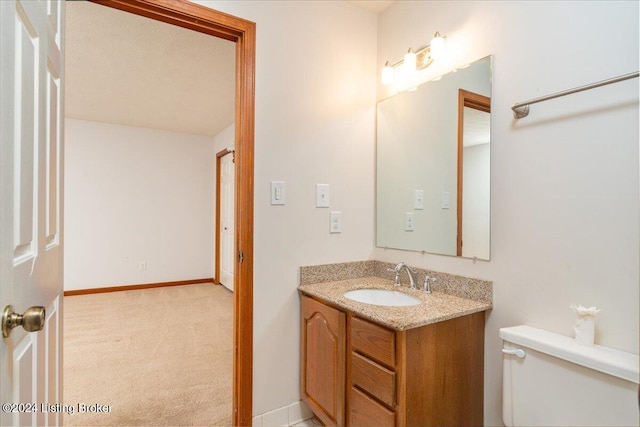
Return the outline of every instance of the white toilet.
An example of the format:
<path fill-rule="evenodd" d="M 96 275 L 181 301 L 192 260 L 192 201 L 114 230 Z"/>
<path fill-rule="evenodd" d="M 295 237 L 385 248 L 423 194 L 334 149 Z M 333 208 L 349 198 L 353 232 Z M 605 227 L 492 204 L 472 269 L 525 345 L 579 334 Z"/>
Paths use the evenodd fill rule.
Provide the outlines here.
<path fill-rule="evenodd" d="M 597 345 L 585 346 L 579 344 L 572 338 L 523 325 L 500 329 L 499 336 L 504 340 L 503 351 L 503 421 L 506 426 L 639 426 L 639 359 L 637 355 Z"/>

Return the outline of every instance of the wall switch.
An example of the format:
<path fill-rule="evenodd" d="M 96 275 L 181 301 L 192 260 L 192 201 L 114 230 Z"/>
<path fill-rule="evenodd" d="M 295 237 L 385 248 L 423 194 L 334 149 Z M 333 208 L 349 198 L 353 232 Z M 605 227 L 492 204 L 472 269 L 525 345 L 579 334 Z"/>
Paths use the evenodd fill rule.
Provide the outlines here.
<path fill-rule="evenodd" d="M 329 184 L 316 184 L 316 207 L 329 207 Z"/>
<path fill-rule="evenodd" d="M 285 205 L 285 183 L 282 181 L 271 181 L 271 205 Z"/>
<path fill-rule="evenodd" d="M 449 209 L 450 207 L 450 193 L 448 192 L 442 192 L 442 200 L 441 205 L 442 209 Z"/>
<path fill-rule="evenodd" d="M 139 269 L 140 271 L 144 271 L 147 270 L 147 262 L 145 261 L 140 261 L 139 264 Z"/>
<path fill-rule="evenodd" d="M 342 231 L 342 225 L 341 214 L 343 214 L 339 211 L 332 211 L 330 214 L 330 233 L 341 233 Z"/>
<path fill-rule="evenodd" d="M 419 210 L 423 210 L 424 208 L 424 190 L 414 190 L 414 209 Z"/>
<path fill-rule="evenodd" d="M 414 216 L 413 212 L 405 212 L 405 231 L 414 231 Z"/>

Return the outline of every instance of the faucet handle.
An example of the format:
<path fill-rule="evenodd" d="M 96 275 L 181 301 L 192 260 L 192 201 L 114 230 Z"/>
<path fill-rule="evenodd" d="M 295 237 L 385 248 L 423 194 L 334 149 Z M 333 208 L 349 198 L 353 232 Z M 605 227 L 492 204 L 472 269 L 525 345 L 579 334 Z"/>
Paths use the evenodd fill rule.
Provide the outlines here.
<path fill-rule="evenodd" d="M 387 268 L 387 271 L 395 273 L 394 283 L 394 287 L 395 285 L 397 287 L 401 285 L 400 282 L 400 271 L 395 269 Z"/>
<path fill-rule="evenodd" d="M 431 283 L 435 282 L 436 280 L 436 278 L 426 275 L 424 280 L 423 291 L 423 292 L 427 294 L 431 294 L 431 290 L 430 287 Z"/>

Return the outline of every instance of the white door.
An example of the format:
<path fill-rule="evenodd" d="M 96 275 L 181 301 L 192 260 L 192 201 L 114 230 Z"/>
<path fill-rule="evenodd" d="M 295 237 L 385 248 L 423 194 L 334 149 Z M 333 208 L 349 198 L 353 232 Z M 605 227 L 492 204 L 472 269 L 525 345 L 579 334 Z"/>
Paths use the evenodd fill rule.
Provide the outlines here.
<path fill-rule="evenodd" d="M 43 306 L 46 311 L 43 328 L 40 332 L 28 332 L 17 326 L 0 344 L 0 401 L 3 405 L 0 414 L 0 425 L 28 426 L 33 425 L 53 426 L 62 424 L 61 413 L 46 410 L 62 403 L 62 219 L 63 98 L 63 50 L 64 0 L 0 0 L 0 311 L 10 304 L 20 315 L 31 306 Z"/>
<path fill-rule="evenodd" d="M 234 250 L 234 224 L 235 182 L 235 175 L 234 152 L 225 155 L 221 158 L 220 195 L 220 236 L 220 282 L 227 288 L 232 291 L 234 286 L 235 248 Z"/>

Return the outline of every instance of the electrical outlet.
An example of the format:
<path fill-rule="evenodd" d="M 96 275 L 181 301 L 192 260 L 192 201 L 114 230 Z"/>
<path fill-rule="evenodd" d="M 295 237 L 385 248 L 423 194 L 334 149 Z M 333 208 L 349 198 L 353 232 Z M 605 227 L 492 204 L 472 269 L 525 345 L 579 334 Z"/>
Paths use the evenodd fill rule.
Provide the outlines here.
<path fill-rule="evenodd" d="M 413 212 L 405 212 L 405 231 L 414 231 L 414 216 Z"/>
<path fill-rule="evenodd" d="M 146 271 L 147 269 L 147 262 L 145 261 L 140 261 L 139 264 L 139 270 L 142 271 Z"/>
<path fill-rule="evenodd" d="M 341 233 L 342 231 L 342 220 L 341 218 L 342 212 L 338 211 L 332 211 L 330 214 L 330 233 L 334 234 L 337 233 Z"/>

